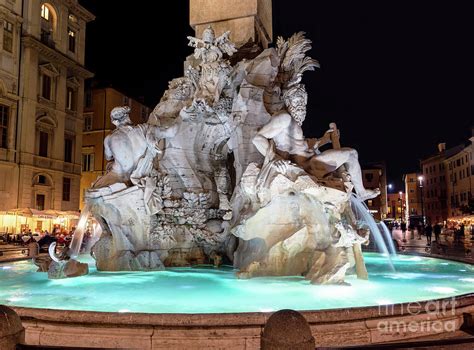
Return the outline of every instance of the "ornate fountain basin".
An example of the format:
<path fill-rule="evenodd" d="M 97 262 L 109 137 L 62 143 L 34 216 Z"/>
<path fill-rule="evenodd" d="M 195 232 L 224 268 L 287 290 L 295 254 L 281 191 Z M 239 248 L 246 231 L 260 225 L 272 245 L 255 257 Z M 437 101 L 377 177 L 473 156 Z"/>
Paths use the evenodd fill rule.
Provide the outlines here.
<path fill-rule="evenodd" d="M 209 267 L 168 269 L 160 272 L 143 272 L 111 273 L 97 272 L 91 265 L 91 274 L 79 278 L 60 280 L 48 280 L 46 274 L 33 272 L 36 268 L 26 261 L 0 265 L 0 303 L 14 307 L 21 317 L 26 329 L 26 343 L 32 345 L 140 348 L 188 348 L 208 346 L 232 348 L 258 348 L 261 331 L 272 312 L 286 307 L 301 311 L 309 322 L 318 346 L 332 346 L 348 344 L 369 344 L 411 339 L 428 339 L 434 336 L 452 337 L 458 335 L 463 313 L 474 312 L 474 267 L 463 263 L 445 260 L 400 255 L 394 261 L 397 272 L 388 271 L 384 257 L 373 253 L 365 253 L 370 278 L 369 282 L 348 278 L 351 286 L 315 286 L 299 277 L 269 277 L 246 280 L 236 279 L 231 268 L 217 269 Z"/>

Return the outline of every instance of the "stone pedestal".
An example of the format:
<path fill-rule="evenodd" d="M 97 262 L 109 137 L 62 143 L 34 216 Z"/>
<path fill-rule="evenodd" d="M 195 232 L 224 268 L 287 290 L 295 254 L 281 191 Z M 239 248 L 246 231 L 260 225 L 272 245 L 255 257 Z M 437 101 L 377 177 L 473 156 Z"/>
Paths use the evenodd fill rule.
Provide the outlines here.
<path fill-rule="evenodd" d="M 0 349 L 5 350 L 12 350 L 16 349 L 16 345 L 24 342 L 25 334 L 24 329 L 22 325 L 20 317 L 12 309 L 2 305 L 0 305 Z"/>
<path fill-rule="evenodd" d="M 211 24 L 218 37 L 226 31 L 231 31 L 231 40 L 239 47 L 249 41 L 259 42 L 265 49 L 272 40 L 272 4 L 271 0 L 241 0 L 237 1 L 229 0 L 190 0 L 190 25 L 196 30 L 196 36 L 201 37 L 203 31 Z"/>

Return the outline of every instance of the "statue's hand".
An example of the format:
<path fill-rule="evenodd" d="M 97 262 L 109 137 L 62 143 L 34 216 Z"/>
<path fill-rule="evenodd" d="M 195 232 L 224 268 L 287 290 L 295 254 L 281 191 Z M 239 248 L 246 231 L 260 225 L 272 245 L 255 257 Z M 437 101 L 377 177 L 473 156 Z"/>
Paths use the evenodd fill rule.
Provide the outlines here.
<path fill-rule="evenodd" d="M 288 170 L 290 163 L 290 161 L 288 160 L 278 160 L 273 163 L 273 167 L 280 173 L 282 174 L 286 174 Z"/>

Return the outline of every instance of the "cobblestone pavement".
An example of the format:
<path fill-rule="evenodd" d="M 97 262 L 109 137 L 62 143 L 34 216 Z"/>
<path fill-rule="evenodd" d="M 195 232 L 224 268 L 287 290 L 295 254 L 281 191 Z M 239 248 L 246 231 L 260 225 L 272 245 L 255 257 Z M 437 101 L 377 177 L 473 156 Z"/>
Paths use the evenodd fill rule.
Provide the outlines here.
<path fill-rule="evenodd" d="M 419 236 L 415 230 L 413 238 L 408 230 L 406 233 L 406 242 L 403 241 L 402 233 L 401 230 L 393 230 L 392 235 L 394 239 L 398 244 L 400 248 L 400 252 L 404 253 L 426 255 L 431 255 L 435 257 L 442 257 L 462 259 L 474 262 L 473 247 L 474 240 L 462 238 L 456 243 L 452 233 L 441 234 L 439 242 L 436 242 L 433 234 L 431 245 L 428 245 L 426 236 L 423 235 Z"/>

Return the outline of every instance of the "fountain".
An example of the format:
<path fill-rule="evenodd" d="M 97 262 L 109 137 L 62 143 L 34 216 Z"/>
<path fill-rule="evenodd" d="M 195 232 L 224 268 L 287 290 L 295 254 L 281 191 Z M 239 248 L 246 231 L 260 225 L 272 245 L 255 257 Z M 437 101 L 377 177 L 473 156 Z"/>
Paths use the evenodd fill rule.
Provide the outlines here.
<path fill-rule="evenodd" d="M 229 31 L 217 38 L 212 28 L 207 28 L 201 38 L 189 37 L 195 56 L 187 61 L 185 75 L 172 81 L 146 123 L 132 126 L 129 106 L 113 108 L 111 119 L 116 128 L 103 142 L 109 170 L 86 192 L 86 205 L 69 249 L 57 256 L 53 247 L 50 252 L 53 259 L 48 275 L 37 273 L 29 262 L 20 262 L 0 265 L 0 302 L 13 307 L 22 316 L 30 344 L 70 346 L 103 346 L 133 348 L 207 346 L 257 349 L 263 325 L 271 312 L 288 308 L 301 311 L 310 324 L 318 346 L 352 345 L 389 342 L 409 336 L 405 333 L 380 327 L 381 321 L 431 322 L 429 304 L 441 298 L 453 307 L 435 317 L 442 327 L 458 330 L 462 313 L 473 311 L 473 298 L 467 295 L 474 291 L 473 267 L 466 264 L 419 257 L 396 256 L 388 228 L 375 222 L 363 201 L 378 195 L 378 190 L 364 189 L 356 150 L 340 147 L 338 127 L 333 123 L 321 139 L 304 139 L 301 126 L 306 116 L 307 94 L 301 81 L 303 73 L 319 67 L 318 62 L 306 56 L 311 42 L 299 32 L 287 40 L 279 38 L 276 47 L 264 50 L 256 57 L 231 64 L 229 59 L 237 50 L 229 38 Z M 88 217 L 93 217 L 97 223 L 90 257 L 79 254 Z M 441 332 L 426 330 L 409 334 L 414 340 Z M 379 252 L 362 252 L 371 239 Z M 406 303 L 417 303 L 420 312 L 413 316 Z M 327 144 L 333 146 L 322 153 L 321 148 Z"/>

